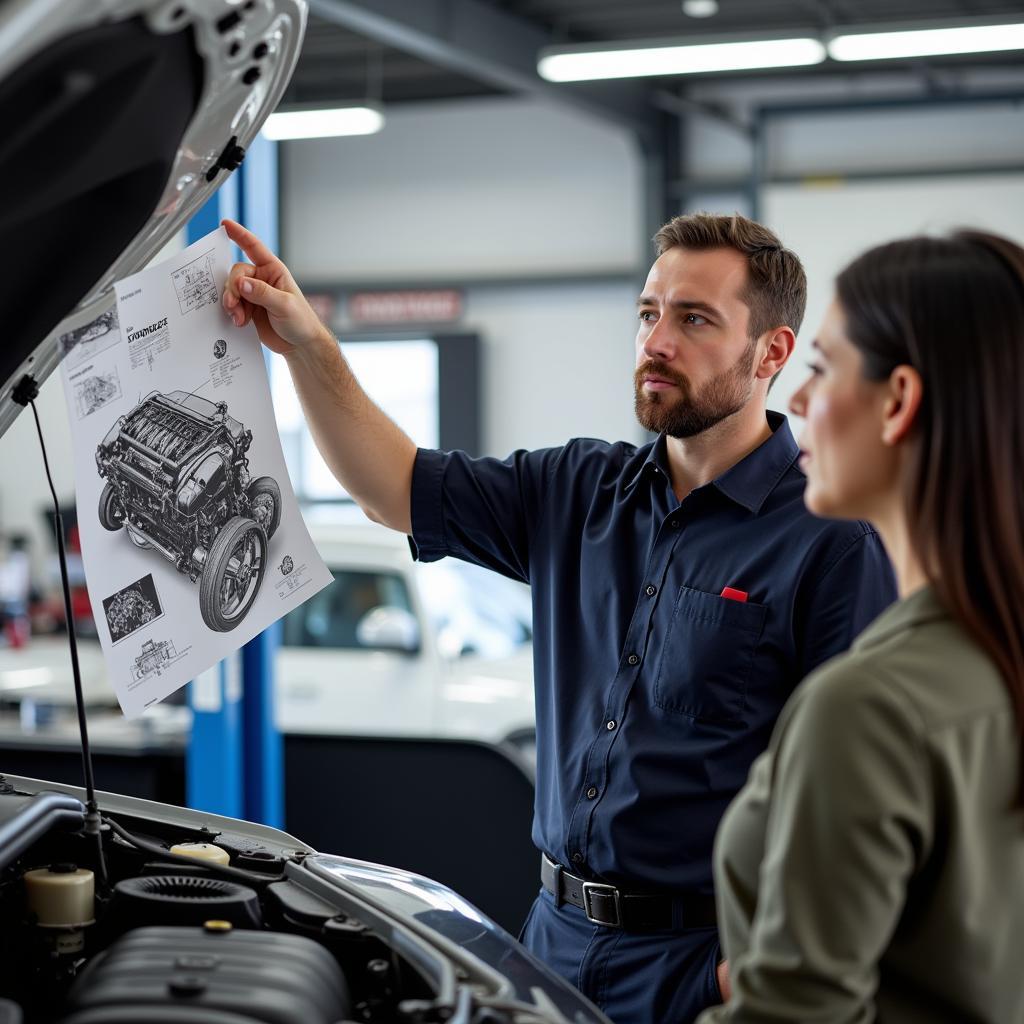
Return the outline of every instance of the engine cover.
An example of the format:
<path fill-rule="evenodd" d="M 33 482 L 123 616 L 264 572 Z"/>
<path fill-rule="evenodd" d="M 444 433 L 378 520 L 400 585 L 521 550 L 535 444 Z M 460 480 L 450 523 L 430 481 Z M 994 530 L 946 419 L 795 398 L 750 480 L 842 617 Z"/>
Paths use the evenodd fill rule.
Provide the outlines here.
<path fill-rule="evenodd" d="M 338 964 L 325 948 L 308 938 L 286 933 L 222 931 L 182 927 L 146 927 L 129 932 L 91 962 L 72 987 L 63 1024 L 137 1024 L 142 1020 L 170 1024 L 331 1024 L 350 1017 L 350 998 L 346 980 Z"/>

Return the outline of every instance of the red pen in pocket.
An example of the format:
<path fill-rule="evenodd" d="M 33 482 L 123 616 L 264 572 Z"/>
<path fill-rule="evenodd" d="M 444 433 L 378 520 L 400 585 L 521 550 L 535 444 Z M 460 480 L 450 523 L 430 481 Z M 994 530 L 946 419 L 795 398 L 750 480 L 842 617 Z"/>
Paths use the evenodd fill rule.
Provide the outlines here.
<path fill-rule="evenodd" d="M 727 599 L 745 603 L 748 599 L 748 593 L 744 591 L 727 586 L 722 591 L 720 596 Z"/>

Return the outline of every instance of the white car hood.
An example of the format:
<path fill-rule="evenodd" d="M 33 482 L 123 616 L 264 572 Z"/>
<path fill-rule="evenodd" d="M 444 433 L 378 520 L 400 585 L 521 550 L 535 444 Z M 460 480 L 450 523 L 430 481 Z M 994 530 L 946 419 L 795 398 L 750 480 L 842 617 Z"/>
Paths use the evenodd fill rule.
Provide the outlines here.
<path fill-rule="evenodd" d="M 0 247 L 4 268 L 0 305 L 5 324 L 5 342 L 0 351 L 0 435 L 21 410 L 10 394 L 27 373 L 40 384 L 60 361 L 55 338 L 94 319 L 113 302 L 112 282 L 139 269 L 163 247 L 222 183 L 278 103 L 296 64 L 306 22 L 305 0 L 8 0 L 0 5 L 0 111 L 6 131 L 0 142 L 0 185 L 5 201 L 0 213 Z"/>

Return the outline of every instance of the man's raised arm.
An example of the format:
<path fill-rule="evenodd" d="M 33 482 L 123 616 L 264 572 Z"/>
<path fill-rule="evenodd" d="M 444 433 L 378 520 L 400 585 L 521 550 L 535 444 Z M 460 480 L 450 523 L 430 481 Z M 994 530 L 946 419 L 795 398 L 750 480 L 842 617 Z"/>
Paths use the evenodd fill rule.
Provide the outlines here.
<path fill-rule="evenodd" d="M 341 353 L 338 343 L 310 306 L 285 265 L 255 235 L 233 220 L 223 221 L 226 232 L 252 262 L 233 265 L 223 296 L 223 305 L 239 327 L 252 319 L 263 344 L 286 360 L 314 440 L 332 473 L 371 519 L 401 532 L 411 533 L 411 481 L 417 446 L 364 392 Z"/>

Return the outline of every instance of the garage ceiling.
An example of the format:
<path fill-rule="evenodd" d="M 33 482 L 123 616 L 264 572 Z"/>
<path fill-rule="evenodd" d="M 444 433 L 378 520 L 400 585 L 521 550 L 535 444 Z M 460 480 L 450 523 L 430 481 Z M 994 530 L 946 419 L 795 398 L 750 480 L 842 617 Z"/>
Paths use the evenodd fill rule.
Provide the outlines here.
<path fill-rule="evenodd" d="M 1020 18 L 1021 0 L 719 0 L 719 13 L 703 20 L 685 16 L 678 0 L 357 0 L 311 0 L 311 14 L 302 56 L 284 102 L 350 101 L 373 97 L 390 104 L 452 98 L 560 90 L 606 102 L 616 94 L 629 102 L 651 89 L 686 90 L 681 78 L 567 87 L 542 83 L 532 70 L 540 45 L 665 38 L 701 40 L 727 34 L 816 29 L 826 31 L 848 26 L 911 25 L 945 19 Z M 928 60 L 909 65 L 924 72 L 943 67 L 1021 65 L 1019 52 Z M 847 76 L 878 72 L 881 64 L 842 67 Z M 836 65 L 828 63 L 796 72 L 805 76 L 836 72 Z"/>
<path fill-rule="evenodd" d="M 506 92 L 344 28 L 313 14 L 310 18 L 300 59 L 283 102 L 341 101 L 377 98 L 388 104 L 498 94 Z"/>
<path fill-rule="evenodd" d="M 814 27 L 825 29 L 835 26 L 906 22 L 994 15 L 1021 16 L 1021 3 L 1008 0 L 719 0 L 719 13 L 707 18 L 688 18 L 682 11 L 679 0 L 495 0 L 495 5 L 536 22 L 574 43 L 663 36 L 692 36 L 695 42 L 702 36 Z"/>

